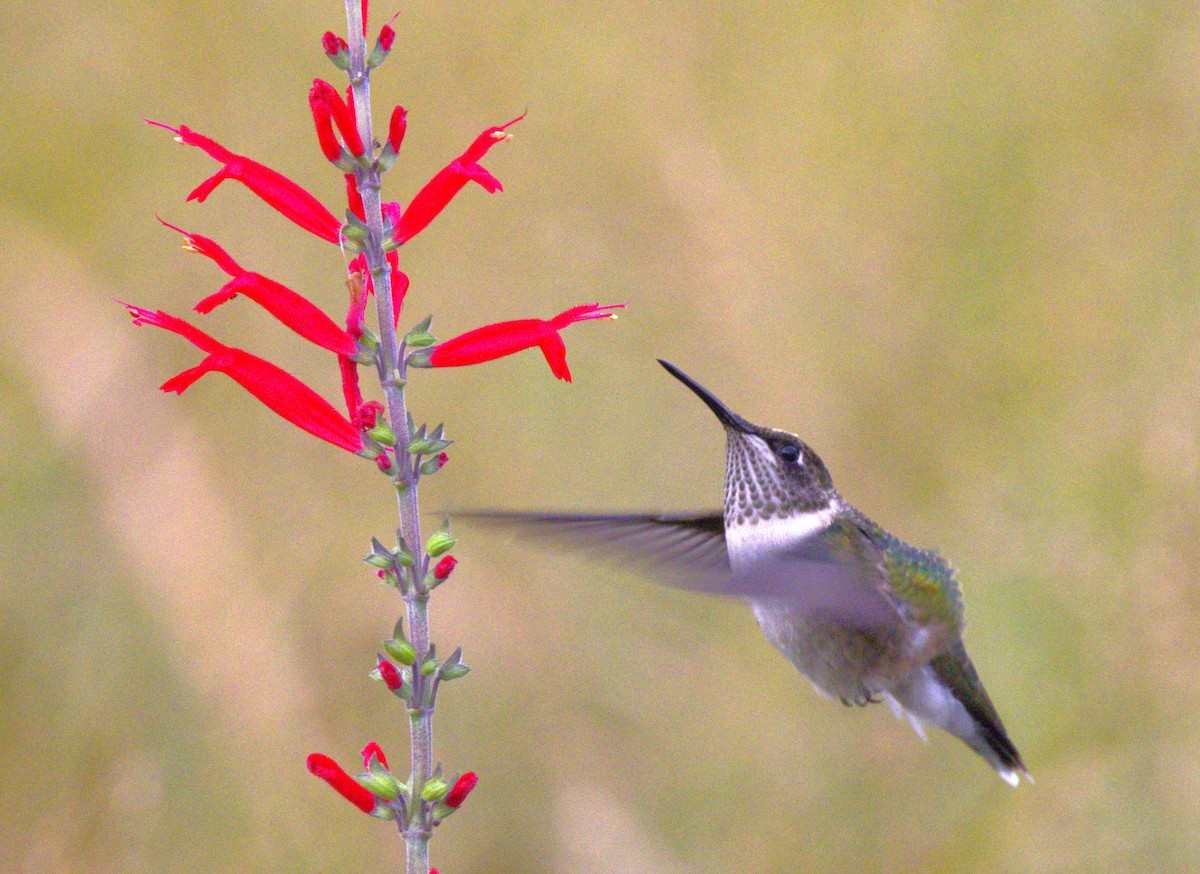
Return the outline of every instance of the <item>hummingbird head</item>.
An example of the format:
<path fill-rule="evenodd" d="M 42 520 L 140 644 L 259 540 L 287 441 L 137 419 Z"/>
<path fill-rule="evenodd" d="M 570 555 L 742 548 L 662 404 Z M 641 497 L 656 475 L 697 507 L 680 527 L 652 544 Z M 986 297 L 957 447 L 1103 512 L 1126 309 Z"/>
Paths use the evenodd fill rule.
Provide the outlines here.
<path fill-rule="evenodd" d="M 838 500 L 829 472 L 817 454 L 793 433 L 752 424 L 733 412 L 711 393 L 673 365 L 660 359 L 660 364 L 701 398 L 725 428 L 727 437 L 727 462 L 725 492 L 725 523 L 727 532 L 747 526 L 771 528 L 784 538 L 783 529 L 796 523 L 808 530 L 827 524 Z"/>

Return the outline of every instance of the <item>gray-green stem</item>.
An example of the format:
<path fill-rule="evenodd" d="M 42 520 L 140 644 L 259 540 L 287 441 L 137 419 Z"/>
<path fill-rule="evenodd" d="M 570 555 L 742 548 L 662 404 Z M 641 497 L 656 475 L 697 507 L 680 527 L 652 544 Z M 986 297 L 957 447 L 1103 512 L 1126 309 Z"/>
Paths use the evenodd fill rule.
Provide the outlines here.
<path fill-rule="evenodd" d="M 409 549 L 419 558 L 412 571 L 406 603 L 408 637 L 416 650 L 418 666 L 429 651 L 430 640 L 420 524 L 417 481 L 419 477 L 408 450 L 410 436 L 404 389 L 404 369 L 396 331 L 389 271 L 383 247 L 384 236 L 380 192 L 380 176 L 376 167 L 359 168 L 355 170 L 368 231 L 365 256 L 374 287 L 379 337 L 380 375 L 389 424 L 397 439 L 395 454 L 400 531 Z M 409 823 L 400 823 L 407 847 L 407 874 L 429 874 L 428 844 L 431 828 L 424 805 L 419 802 L 421 787 L 428 781 L 433 769 L 433 741 L 432 708 L 415 699 L 410 714 L 410 738 L 413 803 L 409 805 Z M 363 30 L 360 0 L 345 0 L 351 79 L 355 113 L 362 141 L 370 152 L 374 143 L 370 107 L 370 79 L 366 64 L 367 48 Z"/>

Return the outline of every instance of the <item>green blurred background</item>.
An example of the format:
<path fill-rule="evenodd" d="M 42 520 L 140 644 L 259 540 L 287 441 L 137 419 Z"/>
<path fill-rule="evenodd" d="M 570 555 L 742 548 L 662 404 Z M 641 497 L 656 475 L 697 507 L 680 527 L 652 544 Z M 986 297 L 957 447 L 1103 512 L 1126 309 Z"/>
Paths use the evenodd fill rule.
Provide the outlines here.
<path fill-rule="evenodd" d="M 378 116 L 399 101 L 411 110 L 403 157 L 384 194 L 403 201 L 486 126 L 529 112 L 485 162 L 506 187 L 494 197 L 473 186 L 401 253 L 412 282 L 406 321 L 434 312 L 441 335 L 595 300 L 630 304 L 620 321 L 572 327 L 566 334 L 575 385 L 555 382 L 536 352 L 468 370 L 420 373 L 410 389 L 418 419 L 449 422 L 452 464 L 423 490 L 425 507 L 710 508 L 720 503 L 724 439 L 709 412 L 653 362 L 672 359 L 751 419 L 797 431 L 823 455 L 843 494 L 898 535 L 951 556 L 967 591 L 970 651 L 1038 783 L 1010 790 L 960 743 L 939 733 L 926 746 L 882 707 L 848 710 L 822 699 L 765 643 L 744 606 L 684 593 L 458 525 L 460 569 L 432 604 L 438 644 L 463 644 L 473 675 L 443 690 L 436 751 L 450 771 L 478 770 L 482 782 L 463 812 L 439 830 L 432 853 L 442 872 L 1177 871 L 1200 868 L 1200 13 L 1200 3 L 419 3 L 401 5 L 395 52 L 373 81 Z M 156 386 L 200 358 L 182 339 L 130 325 L 114 297 L 182 314 L 224 280 L 208 260 L 186 255 L 154 214 L 221 241 L 238 260 L 343 312 L 340 256 L 230 184 L 199 207 L 183 197 L 217 165 L 139 120 L 185 123 L 292 176 L 338 208 L 342 183 L 316 149 L 305 97 L 313 76 L 334 78 L 317 38 L 346 24 L 337 3 L 2 4 L 9 34 L 0 95 L 1 428 L 0 835 L 3 871 L 390 871 L 403 864 L 392 828 L 360 815 L 303 770 L 304 755 L 319 749 L 350 765 L 367 739 L 405 759 L 404 716 L 366 673 L 400 606 L 357 559 L 394 525 L 394 504 L 372 467 L 292 430 L 220 376 L 175 399 Z M 275 361 L 338 398 L 334 364 L 242 300 L 202 319 L 205 330 Z"/>

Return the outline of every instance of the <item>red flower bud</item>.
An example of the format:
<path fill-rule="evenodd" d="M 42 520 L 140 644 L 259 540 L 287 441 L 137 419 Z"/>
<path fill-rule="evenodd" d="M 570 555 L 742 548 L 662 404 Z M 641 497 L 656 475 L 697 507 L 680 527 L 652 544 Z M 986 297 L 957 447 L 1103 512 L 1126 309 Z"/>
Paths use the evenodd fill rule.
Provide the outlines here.
<path fill-rule="evenodd" d="M 348 46 L 345 40 L 331 32 L 327 31 L 322 37 L 322 47 L 326 54 L 330 56 L 337 56 L 340 52 L 348 50 Z"/>
<path fill-rule="evenodd" d="M 443 800 L 447 807 L 458 808 L 465 800 L 478 783 L 478 778 L 474 772 L 466 772 L 458 779 Z"/>
<path fill-rule="evenodd" d="M 380 45 L 384 51 L 391 51 L 395 36 L 395 30 L 389 25 L 384 26 L 381 30 L 378 39 Z"/>
<path fill-rule="evenodd" d="M 384 411 L 383 403 L 373 400 L 362 404 L 352 418 L 353 423 L 362 430 L 369 430 L 374 427 L 378 422 L 379 418 Z"/>
<path fill-rule="evenodd" d="M 456 558 L 448 554 L 441 559 L 436 566 L 434 572 L 435 579 L 442 581 L 446 580 L 451 574 L 455 568 L 458 562 Z"/>
<path fill-rule="evenodd" d="M 403 682 L 400 672 L 392 663 L 381 656 L 377 656 L 377 666 L 384 683 L 389 690 L 395 692 L 402 688 Z"/>
<path fill-rule="evenodd" d="M 365 813 L 370 813 L 375 809 L 376 803 L 375 796 L 351 777 L 333 760 L 323 754 L 315 753 L 308 756 L 306 762 L 307 769 L 313 774 L 326 782 L 348 801 Z"/>
<path fill-rule="evenodd" d="M 407 111 L 402 106 L 396 106 L 392 113 L 389 124 L 389 130 L 387 142 L 391 148 L 393 153 L 398 153 L 400 149 L 406 130 Z"/>

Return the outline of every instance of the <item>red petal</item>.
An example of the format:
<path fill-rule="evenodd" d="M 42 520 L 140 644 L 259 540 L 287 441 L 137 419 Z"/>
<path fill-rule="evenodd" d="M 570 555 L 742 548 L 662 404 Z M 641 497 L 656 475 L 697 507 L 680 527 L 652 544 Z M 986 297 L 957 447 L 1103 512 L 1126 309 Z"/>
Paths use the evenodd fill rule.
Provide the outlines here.
<path fill-rule="evenodd" d="M 358 190 L 355 178 L 353 174 L 345 174 L 345 180 L 348 205 L 352 213 L 360 220 L 365 222 L 365 214 L 361 196 Z"/>
<path fill-rule="evenodd" d="M 358 412 L 363 405 L 363 399 L 359 386 L 357 363 L 348 357 L 338 357 L 344 399 L 346 404 L 349 416 L 354 419 L 358 416 Z"/>
<path fill-rule="evenodd" d="M 372 813 L 376 804 L 375 796 L 351 777 L 333 760 L 322 754 L 315 753 L 308 756 L 306 762 L 307 769 L 313 774 L 326 782 L 347 800 L 365 813 Z"/>
<path fill-rule="evenodd" d="M 555 377 L 570 383 L 572 379 L 566 360 L 566 350 L 565 345 L 559 334 L 553 332 L 546 335 L 538 344 L 542 351 Z"/>
<path fill-rule="evenodd" d="M 373 753 L 379 763 L 386 768 L 388 767 L 386 757 L 377 742 L 373 741 L 367 744 L 363 749 L 361 753 L 364 764 L 364 768 L 370 768 L 370 758 Z"/>

